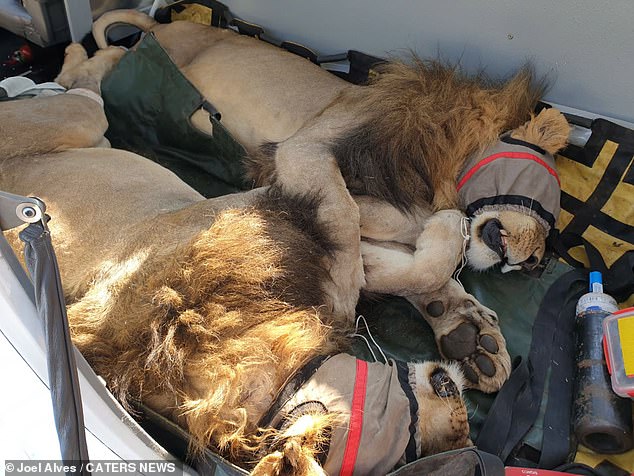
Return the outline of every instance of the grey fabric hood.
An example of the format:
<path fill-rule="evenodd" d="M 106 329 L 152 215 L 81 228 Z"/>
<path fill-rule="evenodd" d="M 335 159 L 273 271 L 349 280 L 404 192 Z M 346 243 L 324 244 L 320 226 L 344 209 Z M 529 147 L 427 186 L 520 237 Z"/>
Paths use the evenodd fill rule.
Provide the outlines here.
<path fill-rule="evenodd" d="M 554 157 L 539 147 L 510 137 L 509 133 L 501 137 L 499 142 L 481 153 L 475 154 L 469 159 L 458 179 L 457 188 L 461 202 L 468 216 L 474 216 L 488 210 L 516 210 L 534 217 L 544 228 L 547 234 L 553 230 L 560 211 L 560 183 L 555 167 Z"/>
<path fill-rule="evenodd" d="M 356 441 L 357 452 L 354 460 L 353 475 L 384 475 L 398 465 L 413 461 L 421 456 L 421 440 L 417 431 L 418 407 L 411 381 L 415 380 L 414 371 L 409 364 L 390 360 L 387 364 L 363 362 L 348 354 L 338 354 L 325 360 L 273 417 L 270 425 L 279 428 L 287 417 L 298 417 L 305 411 L 314 411 L 319 407 L 325 412 L 338 413 L 342 419 L 332 429 L 329 446 L 322 464 L 327 474 L 339 474 L 348 459 L 347 452 L 351 437 L 351 418 L 362 417 L 362 428 Z M 361 408 L 355 409 L 355 388 L 359 383 L 359 365 L 365 370 L 363 384 L 366 390 Z"/>

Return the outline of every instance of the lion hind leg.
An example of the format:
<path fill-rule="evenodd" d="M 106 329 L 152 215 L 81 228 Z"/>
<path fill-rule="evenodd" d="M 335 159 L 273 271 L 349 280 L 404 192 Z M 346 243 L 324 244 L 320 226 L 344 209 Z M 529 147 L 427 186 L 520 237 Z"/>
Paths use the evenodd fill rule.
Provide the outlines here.
<path fill-rule="evenodd" d="M 88 55 L 84 47 L 79 43 L 70 43 L 65 49 L 64 64 L 63 62 L 62 68 L 58 76 L 63 76 L 73 69 L 81 64 L 88 59 Z"/>
<path fill-rule="evenodd" d="M 466 386 L 486 392 L 496 392 L 510 375 L 511 364 L 504 337 L 501 332 L 495 312 L 482 305 L 453 279 L 436 292 L 418 295 L 405 296 L 418 309 L 433 329 L 440 353 L 446 359 L 455 361 L 459 363 L 466 378 Z"/>
<path fill-rule="evenodd" d="M 93 57 L 79 63 L 81 54 L 75 44 L 71 44 L 66 50 L 67 54 L 64 65 L 60 73 L 56 78 L 57 82 L 68 89 L 82 88 L 87 89 L 95 93 L 100 94 L 100 87 L 103 77 L 113 69 L 118 63 L 125 53 L 124 49 L 117 47 L 109 47 L 105 49 L 97 51 Z"/>

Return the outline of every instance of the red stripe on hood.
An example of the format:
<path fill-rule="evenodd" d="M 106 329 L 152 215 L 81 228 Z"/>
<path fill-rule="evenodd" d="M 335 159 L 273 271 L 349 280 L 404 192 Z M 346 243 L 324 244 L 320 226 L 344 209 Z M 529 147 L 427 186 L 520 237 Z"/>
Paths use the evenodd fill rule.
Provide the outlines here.
<path fill-rule="evenodd" d="M 357 359 L 356 362 L 356 373 L 348 432 L 347 441 L 341 468 L 340 476 L 352 476 L 354 471 L 357 456 L 362 434 L 364 408 L 367 388 L 368 370 L 368 366 L 367 362 Z"/>
<path fill-rule="evenodd" d="M 544 161 L 544 160 L 533 154 L 521 152 L 502 152 L 491 155 L 485 158 L 480 161 L 469 170 L 460 181 L 457 186 L 457 191 L 459 191 L 465 184 L 479 169 L 498 159 L 515 159 L 532 160 L 545 168 L 548 172 L 551 175 L 555 178 L 560 186 L 561 186 L 557 172 Z"/>

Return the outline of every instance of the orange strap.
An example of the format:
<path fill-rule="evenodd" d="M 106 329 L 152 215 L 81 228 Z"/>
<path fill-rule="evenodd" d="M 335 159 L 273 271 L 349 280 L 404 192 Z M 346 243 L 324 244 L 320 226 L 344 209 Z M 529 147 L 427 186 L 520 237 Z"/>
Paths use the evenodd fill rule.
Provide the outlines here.
<path fill-rule="evenodd" d="M 368 372 L 368 367 L 367 362 L 357 359 L 356 362 L 356 373 L 348 432 L 347 441 L 340 473 L 340 476 L 352 476 L 354 470 L 362 433 L 365 401 L 366 396 Z"/>

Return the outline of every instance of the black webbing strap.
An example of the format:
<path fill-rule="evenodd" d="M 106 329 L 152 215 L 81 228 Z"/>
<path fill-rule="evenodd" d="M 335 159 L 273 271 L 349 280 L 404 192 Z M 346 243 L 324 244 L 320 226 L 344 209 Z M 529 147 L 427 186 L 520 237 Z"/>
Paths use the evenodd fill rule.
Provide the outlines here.
<path fill-rule="evenodd" d="M 269 427 L 275 417 L 286 404 L 295 394 L 314 374 L 318 369 L 331 356 L 317 356 L 310 360 L 300 369 L 292 375 L 282 387 L 278 393 L 267 411 L 258 422 L 258 426 L 261 428 Z"/>
<path fill-rule="evenodd" d="M 25 260 L 34 288 L 36 308 L 43 325 L 46 344 L 49 381 L 55 419 L 62 459 L 66 465 L 75 467 L 76 471 L 68 474 L 86 476 L 90 475 L 84 463 L 89 462 L 85 433 L 81 398 L 73 345 L 70 338 L 63 293 L 56 259 L 49 233 L 41 222 L 31 224 L 20 233 L 20 238 L 25 244 Z"/>
<path fill-rule="evenodd" d="M 575 313 L 576 297 L 570 298 L 570 289 L 578 282 L 587 282 L 587 270 L 575 269 L 560 277 L 549 289 L 543 299 L 533 326 L 531 347 L 527 358 L 520 361 L 496 397 L 476 441 L 478 448 L 495 455 L 506 461 L 534 424 L 539 413 L 549 368 L 551 372 L 549 383 L 549 394 L 556 398 L 549 399 L 544 420 L 544 432 L 542 450 L 539 463 L 551 468 L 566 461 L 570 448 L 570 418 L 573 393 L 574 377 Z"/>
<path fill-rule="evenodd" d="M 416 429 L 418 426 L 419 405 L 409 381 L 409 368 L 406 362 L 398 361 L 394 361 L 397 369 L 397 374 L 400 386 L 408 400 L 410 412 L 410 421 L 409 428 L 410 438 L 406 447 L 405 454 L 405 462 L 408 463 L 417 460 L 416 441 Z"/>
<path fill-rule="evenodd" d="M 258 38 L 265 33 L 264 28 L 259 25 L 237 18 L 233 17 L 229 25 L 235 26 L 240 34 L 253 37 Z"/>
<path fill-rule="evenodd" d="M 588 275 L 587 270 L 572 270 L 567 281 L 568 287 L 558 296 L 554 296 L 555 301 L 545 303 L 554 306 L 561 306 L 551 357 L 549 388 L 548 392 L 553 398 L 548 398 L 543 424 L 542 447 L 538 466 L 544 468 L 552 468 L 567 461 L 572 449 L 570 427 L 572 407 L 574 396 L 574 379 L 576 368 L 575 356 L 576 352 L 575 314 L 577 299 L 566 299 L 566 293 L 574 283 L 587 283 Z M 581 290 L 585 289 L 580 285 Z"/>

